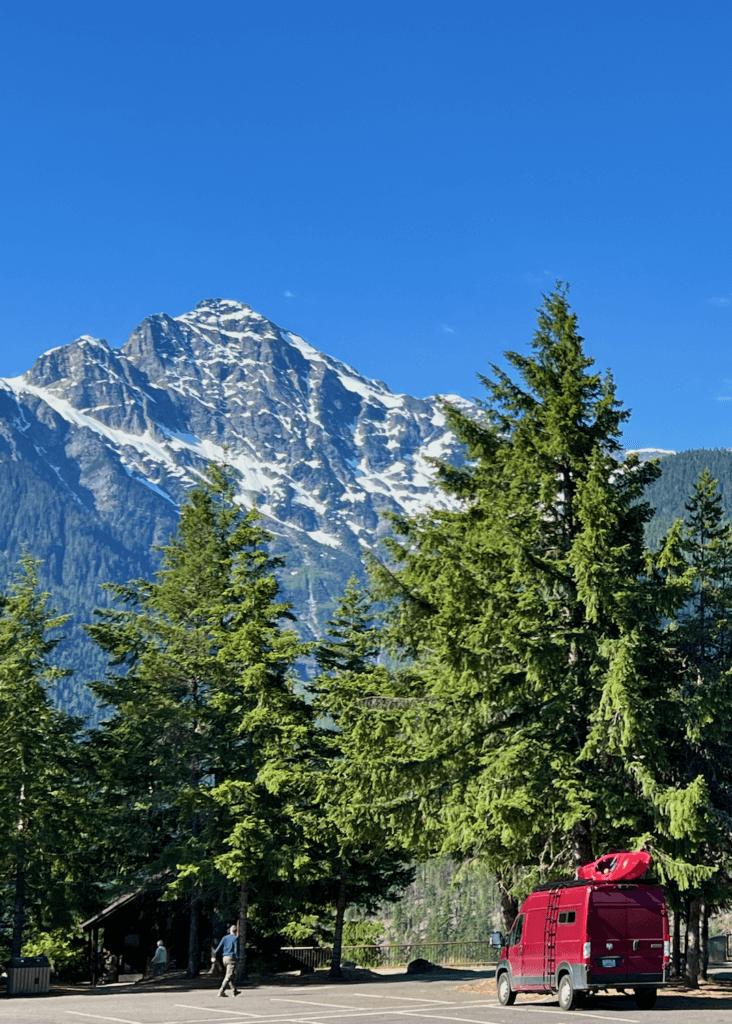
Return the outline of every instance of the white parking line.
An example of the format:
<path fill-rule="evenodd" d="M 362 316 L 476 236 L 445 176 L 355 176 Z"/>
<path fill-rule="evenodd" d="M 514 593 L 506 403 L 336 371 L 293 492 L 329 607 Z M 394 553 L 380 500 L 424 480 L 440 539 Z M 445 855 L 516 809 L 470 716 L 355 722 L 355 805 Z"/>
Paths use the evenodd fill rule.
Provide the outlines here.
<path fill-rule="evenodd" d="M 453 1004 L 454 1000 L 431 999 L 427 998 L 420 999 L 416 997 L 403 997 L 391 995 L 379 995 L 371 993 L 366 993 L 354 992 L 350 995 L 372 998 L 383 999 L 391 999 L 409 1001 L 416 1001 L 422 1003 Z"/>
<path fill-rule="evenodd" d="M 234 1022 L 230 1022 L 230 1018 L 209 1018 L 199 1018 L 182 1020 L 178 1019 L 170 1021 L 158 1022 L 154 1022 L 154 1024 L 234 1024 Z M 258 1017 L 254 1014 L 248 1014 L 247 1017 Z M 201 1007 L 196 1007 L 196 1009 L 206 1009 Z M 153 1022 L 148 1023 L 153 1024 Z"/>
<path fill-rule="evenodd" d="M 186 1019 L 184 1020 L 178 1019 L 170 1021 L 158 1022 L 154 1022 L 154 1024 L 229 1024 L 231 1018 L 196 1018 L 192 1019 Z M 257 1015 L 248 1014 L 249 1017 L 257 1017 Z M 201 1007 L 197 1007 L 197 1009 L 202 1009 Z"/>
<path fill-rule="evenodd" d="M 583 1011 L 576 1010 L 572 1011 L 573 1018 L 581 1016 L 615 1021 L 626 1022 L 629 1024 L 640 1024 L 639 1020 L 612 1015 L 614 1016 L 591 1013 Z M 546 1009 L 536 1006 L 513 1006 L 513 1010 L 518 1009 L 529 1010 L 535 1012 L 541 1012 L 559 1014 L 564 1014 L 564 1011 L 558 1010 Z"/>
<path fill-rule="evenodd" d="M 263 1015 L 239 1010 L 228 1010 L 220 1006 L 208 1007 L 204 1005 L 182 1004 L 173 1004 L 179 1008 L 184 1008 L 195 1009 L 199 1011 L 207 1011 L 218 1014 L 230 1014 L 248 1017 L 260 1018 Z M 188 1024 L 198 1024 L 198 1022 L 188 1022 Z"/>
<path fill-rule="evenodd" d="M 99 1014 L 94 1014 L 84 1013 L 80 1011 L 66 1010 L 67 1013 L 100 1020 L 119 1022 L 119 1024 L 142 1024 L 142 1022 L 136 1021 L 132 1021 L 128 1019 L 106 1016 Z"/>
<path fill-rule="evenodd" d="M 284 1001 L 300 1003 L 307 1005 L 320 1006 L 337 1009 L 336 1008 L 352 1010 L 358 1010 L 358 1008 L 350 1005 L 331 1003 L 323 1003 L 311 1000 L 295 999 L 288 997 L 270 997 L 271 1001 Z"/>
<path fill-rule="evenodd" d="M 484 1020 L 478 1020 L 470 1018 L 456 1017 L 432 1014 L 433 1013 L 423 1013 L 422 1015 L 432 1019 L 461 1022 L 461 1024 L 494 1024 L 494 1022 L 488 1022 Z M 402 1011 L 398 1011 L 401 1015 L 412 1016 L 420 1011 L 402 1010 Z"/>

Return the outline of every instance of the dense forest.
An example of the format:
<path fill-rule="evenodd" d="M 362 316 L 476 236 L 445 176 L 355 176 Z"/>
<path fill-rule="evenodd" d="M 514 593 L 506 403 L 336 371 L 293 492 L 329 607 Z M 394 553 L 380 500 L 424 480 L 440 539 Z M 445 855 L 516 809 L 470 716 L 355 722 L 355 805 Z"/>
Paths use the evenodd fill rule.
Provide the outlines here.
<path fill-rule="evenodd" d="M 647 486 L 643 497 L 656 511 L 646 528 L 646 537 L 649 548 L 656 550 L 676 518 L 685 518 L 685 503 L 701 473 L 707 469 L 718 482 L 718 491 L 726 504 L 732 494 L 732 450 L 722 449 L 702 449 L 684 451 L 663 458 L 660 462 L 661 475 Z"/>
<path fill-rule="evenodd" d="M 709 918 L 730 903 L 732 791 L 732 534 L 716 472 L 726 464 L 699 459 L 678 520 L 671 521 L 674 464 L 624 460 L 620 442 L 626 416 L 609 375 L 594 374 L 564 288 L 544 298 L 529 355 L 505 353 L 511 372 L 494 365 L 477 417 L 447 404 L 448 421 L 469 455 L 464 465 L 436 464 L 436 481 L 453 500 L 450 510 L 391 517 L 385 556 L 371 559 L 369 587 L 351 578 L 321 637 L 304 642 L 277 580 L 284 567 L 257 512 L 237 506 L 234 471 L 217 464 L 185 500 L 175 532 L 157 553 L 157 567 L 110 586 L 83 628 L 100 667 L 89 687 L 102 713 L 97 723 L 72 716 L 52 699 L 71 671 L 62 645 L 69 609 L 58 607 L 40 585 L 37 552 L 23 553 L 0 598 L 0 956 L 79 946 L 78 923 L 130 890 L 170 904 L 184 924 L 174 935 L 190 977 L 201 969 L 217 926 L 235 921 L 240 935 L 239 980 L 247 975 L 247 955 L 266 965 L 288 941 L 332 944 L 331 974 L 339 977 L 343 940 L 379 935 L 392 941 L 478 939 L 513 921 L 520 901 L 538 882 L 567 877 L 608 849 L 645 849 L 666 892 L 678 934 L 687 932 L 686 979 L 697 986 Z M 668 528 L 651 538 L 654 503 Z M 315 667 L 309 680 L 296 671 L 305 658 Z"/>

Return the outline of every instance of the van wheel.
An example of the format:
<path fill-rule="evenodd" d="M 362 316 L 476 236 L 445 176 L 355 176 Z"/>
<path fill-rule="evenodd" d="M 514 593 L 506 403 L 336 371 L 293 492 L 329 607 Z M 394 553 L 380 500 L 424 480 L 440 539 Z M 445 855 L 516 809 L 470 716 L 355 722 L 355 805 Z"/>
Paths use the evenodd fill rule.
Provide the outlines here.
<path fill-rule="evenodd" d="M 497 988 L 499 1003 L 504 1006 L 509 1005 L 513 1005 L 516 999 L 516 993 L 512 991 L 508 972 L 505 971 L 498 977 Z"/>
<path fill-rule="evenodd" d="M 560 1008 L 566 1012 L 574 1009 L 577 1003 L 577 996 L 574 989 L 571 976 L 565 973 L 559 981 L 558 994 L 558 1000 Z"/>
<path fill-rule="evenodd" d="M 656 1002 L 657 996 L 657 988 L 642 988 L 634 990 L 636 1007 L 641 1010 L 649 1010 L 653 1008 Z"/>

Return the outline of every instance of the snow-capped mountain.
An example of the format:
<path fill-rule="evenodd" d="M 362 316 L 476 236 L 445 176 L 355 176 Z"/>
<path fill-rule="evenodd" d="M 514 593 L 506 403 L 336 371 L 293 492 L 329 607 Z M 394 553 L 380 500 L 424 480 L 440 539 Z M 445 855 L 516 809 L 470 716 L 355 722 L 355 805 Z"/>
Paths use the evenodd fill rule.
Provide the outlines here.
<path fill-rule="evenodd" d="M 322 353 L 239 302 L 211 298 L 178 318 L 162 314 L 146 318 L 118 351 L 102 340 L 84 336 L 68 345 L 47 351 L 22 377 L 0 379 L 0 466 L 31 469 L 35 482 L 45 481 L 82 531 L 107 533 L 126 567 L 125 552 L 143 556 L 143 550 L 168 539 L 184 492 L 202 477 L 209 459 L 227 461 L 240 473 L 240 501 L 257 503 L 287 560 L 282 583 L 301 620 L 315 631 L 352 571 L 361 571 L 361 549 L 374 546 L 387 527 L 379 514 L 443 505 L 446 499 L 433 485 L 429 457 L 460 457 L 437 397 L 422 399 L 392 393 L 387 386 Z M 0 516 L 0 549 L 10 558 L 22 539 L 36 547 L 17 517 Z M 61 586 L 64 580 L 54 560 L 63 562 L 69 539 L 67 526 L 60 536 L 47 538 L 43 553 Z M 455 395 L 451 401 L 470 406 Z M 97 582 L 105 581 L 100 566 Z"/>
<path fill-rule="evenodd" d="M 677 454 L 675 450 L 671 450 L 656 448 L 643 448 L 639 449 L 626 449 L 623 453 L 623 457 L 633 454 L 637 454 L 641 463 L 655 459 L 662 459 L 668 456 Z"/>

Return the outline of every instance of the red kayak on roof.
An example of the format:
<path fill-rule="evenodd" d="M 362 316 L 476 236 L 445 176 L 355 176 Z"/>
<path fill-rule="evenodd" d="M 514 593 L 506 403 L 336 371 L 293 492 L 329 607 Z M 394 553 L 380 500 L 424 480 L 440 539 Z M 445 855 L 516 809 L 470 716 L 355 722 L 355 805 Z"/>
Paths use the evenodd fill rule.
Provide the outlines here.
<path fill-rule="evenodd" d="M 593 881 L 629 881 L 641 878 L 648 870 L 651 860 L 651 855 L 645 852 L 621 852 L 605 854 L 593 862 L 578 869 L 578 879 Z"/>

